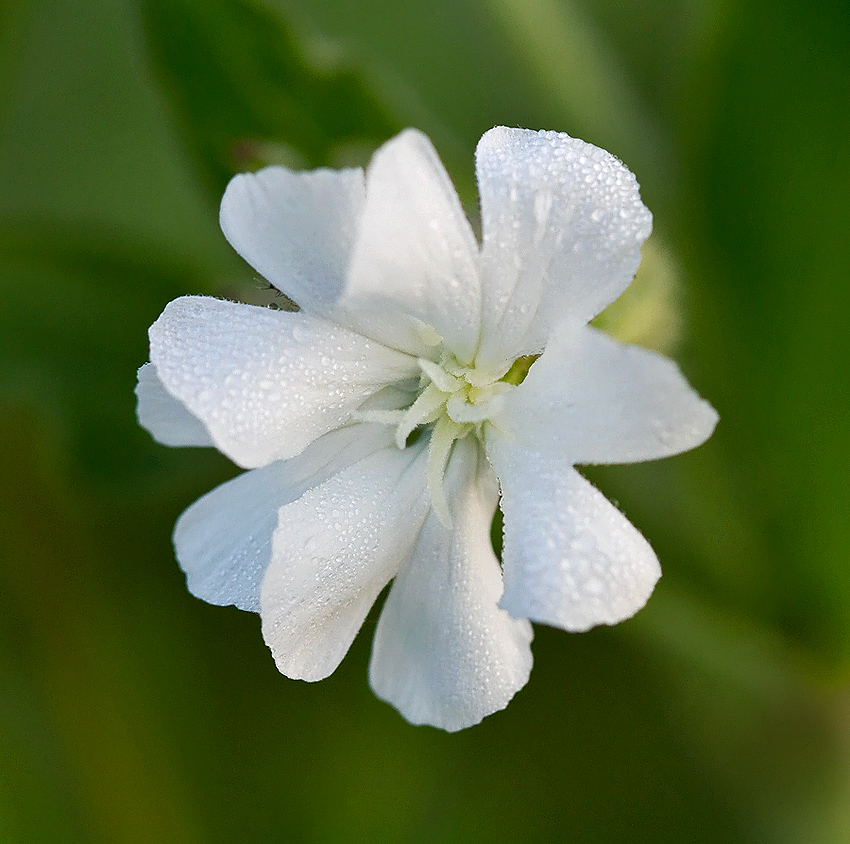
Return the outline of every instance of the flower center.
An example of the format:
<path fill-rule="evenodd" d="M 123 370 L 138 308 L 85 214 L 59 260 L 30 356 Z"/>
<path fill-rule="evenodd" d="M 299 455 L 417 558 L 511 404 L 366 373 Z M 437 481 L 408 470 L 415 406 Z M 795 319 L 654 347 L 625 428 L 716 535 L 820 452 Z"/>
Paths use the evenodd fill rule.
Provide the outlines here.
<path fill-rule="evenodd" d="M 421 373 L 417 397 L 407 409 L 360 414 L 363 418 L 395 425 L 397 447 L 404 448 L 410 436 L 418 427 L 432 425 L 427 466 L 428 486 L 434 508 L 446 527 L 452 523 L 443 488 L 443 476 L 453 444 L 471 433 L 480 437 L 483 423 L 499 412 L 504 405 L 505 395 L 516 387 L 503 380 L 505 371 L 491 372 L 461 364 L 452 354 L 444 351 L 438 363 L 422 357 L 418 361 Z"/>
<path fill-rule="evenodd" d="M 512 386 L 499 380 L 504 373 L 489 373 L 459 364 L 453 355 L 444 354 L 439 364 L 427 359 L 418 359 L 421 373 L 419 393 L 412 405 L 403 411 L 398 423 L 396 439 L 399 448 L 403 447 L 409 435 L 416 427 L 433 422 L 458 429 L 458 435 L 452 438 L 457 440 L 473 430 L 480 430 L 481 424 L 499 411 L 504 403 L 504 395 L 511 390 Z"/>

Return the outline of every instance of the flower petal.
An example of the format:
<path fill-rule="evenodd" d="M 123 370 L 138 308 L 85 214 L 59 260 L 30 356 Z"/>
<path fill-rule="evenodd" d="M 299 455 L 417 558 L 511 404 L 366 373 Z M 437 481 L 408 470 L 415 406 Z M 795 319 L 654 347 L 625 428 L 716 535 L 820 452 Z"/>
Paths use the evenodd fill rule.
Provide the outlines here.
<path fill-rule="evenodd" d="M 500 605 L 514 617 L 526 618 L 572 631 L 583 631 L 599 624 L 614 624 L 629 617 L 646 603 L 661 573 L 657 558 L 646 540 L 600 492 L 581 476 L 558 450 L 536 451 L 522 447 L 494 430 L 489 430 L 486 450 L 501 483 L 504 524 L 503 562 L 505 589 Z"/>
<path fill-rule="evenodd" d="M 324 169 L 295 173 L 282 167 L 269 167 L 252 174 L 239 174 L 227 186 L 220 208 L 220 225 L 227 239 L 240 255 L 272 284 L 296 302 L 302 310 L 321 316 L 329 313 L 343 289 L 345 272 L 365 197 L 364 173 L 360 168 L 335 171 Z"/>
<path fill-rule="evenodd" d="M 140 425 L 146 429 L 157 442 L 169 446 L 195 446 L 208 447 L 214 445 L 208 431 L 202 422 L 189 411 L 186 406 L 167 391 L 158 376 L 155 367 L 147 362 L 137 372 L 138 381 L 135 391 L 137 398 L 137 417 Z"/>
<path fill-rule="evenodd" d="M 300 499 L 281 508 L 272 543 L 272 559 L 261 588 L 261 614 L 263 635 L 281 672 L 292 678 L 313 681 L 322 679 L 334 671 L 348 649 L 374 601 L 411 549 L 428 509 L 425 476 L 426 452 L 421 442 L 401 451 L 393 446 L 377 452 L 305 493 Z"/>
<path fill-rule="evenodd" d="M 666 457 L 698 446 L 710 436 L 719 418 L 713 408 L 691 388 L 674 361 L 636 346 L 625 345 L 592 328 L 584 327 L 574 332 L 563 331 L 532 366 L 522 384 L 506 398 L 505 409 L 495 422 L 503 430 L 521 433 L 522 441 L 538 449 L 554 448 L 569 454 L 572 463 L 629 463 Z"/>
<path fill-rule="evenodd" d="M 630 283 L 640 262 L 640 247 L 651 231 L 651 214 L 641 202 L 638 185 L 632 173 L 608 152 L 564 134 L 498 127 L 485 133 L 477 146 L 476 159 L 483 228 L 482 273 L 487 282 L 484 291 L 482 342 L 477 364 L 485 367 L 543 350 L 554 327 L 565 317 L 584 324 L 619 296 Z"/>
<path fill-rule="evenodd" d="M 529 622 L 513 619 L 497 605 L 502 592 L 501 573 L 490 542 L 490 527 L 498 496 L 495 480 L 473 437 L 457 442 L 445 478 L 455 527 L 447 529 L 432 510 L 415 547 L 396 578 L 378 622 L 370 667 L 370 682 L 376 694 L 396 707 L 411 724 L 428 724 L 453 732 L 477 723 L 486 716 L 505 707 L 515 693 L 527 683 L 532 663 L 530 644 L 533 635 Z"/>
<path fill-rule="evenodd" d="M 336 473 L 394 442 L 393 431 L 384 425 L 360 424 L 331 432 L 315 441 L 296 457 L 247 472 L 221 485 L 194 503 L 182 514 L 175 527 L 174 542 L 177 558 L 187 577 L 188 589 L 196 596 L 215 605 L 234 604 L 242 610 L 260 612 L 260 586 L 271 559 L 273 533 L 278 525 L 278 508 L 299 498 L 306 490 L 325 482 Z"/>
<path fill-rule="evenodd" d="M 216 446 L 238 464 L 249 469 L 294 456 L 317 437 L 348 422 L 352 412 L 373 393 L 387 385 L 419 372 L 414 359 L 304 312 L 293 313 L 199 297 L 184 297 L 171 302 L 150 329 L 151 359 L 165 388 L 206 424 Z"/>
<path fill-rule="evenodd" d="M 481 290 L 477 266 L 478 246 L 452 184 L 427 136 L 410 128 L 381 147 L 373 157 L 367 172 L 366 199 L 359 236 L 354 249 L 344 305 L 362 311 L 378 309 L 383 319 L 363 330 L 381 341 L 422 356 L 422 340 L 410 339 L 410 317 L 434 328 L 463 363 L 471 362 L 478 342 L 481 307 Z"/>

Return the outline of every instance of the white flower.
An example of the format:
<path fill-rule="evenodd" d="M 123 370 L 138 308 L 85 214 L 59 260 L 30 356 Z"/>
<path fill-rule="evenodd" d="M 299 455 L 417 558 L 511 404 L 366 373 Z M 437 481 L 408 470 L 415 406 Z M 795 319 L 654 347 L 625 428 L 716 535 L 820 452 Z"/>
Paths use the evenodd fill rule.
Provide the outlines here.
<path fill-rule="evenodd" d="M 660 574 L 657 558 L 635 527 L 573 468 L 575 464 L 634 462 L 675 454 L 704 442 L 717 422 L 715 411 L 692 391 L 674 363 L 647 350 L 619 344 L 586 324 L 629 286 L 652 222 L 632 174 L 609 153 L 563 134 L 498 128 L 484 134 L 475 153 L 484 237 L 479 247 L 437 155 L 425 135 L 409 129 L 378 149 L 365 175 L 361 170 L 293 172 L 276 166 L 232 179 L 221 204 L 221 226 L 230 243 L 254 268 L 301 307 L 294 313 L 199 297 L 184 297 L 169 304 L 150 330 L 150 361 L 139 372 L 139 419 L 158 441 L 171 445 L 213 445 L 249 472 L 219 487 L 188 508 L 175 527 L 174 543 L 191 592 L 208 601 L 260 612 L 264 637 L 284 675 L 313 681 L 328 676 L 341 661 L 379 592 L 394 580 L 377 626 L 370 666 L 371 687 L 409 720 L 457 731 L 504 707 L 530 676 L 532 620 L 576 631 L 625 619 L 645 604 Z M 491 520 L 500 497 L 504 518 L 503 573 L 490 545 Z"/>

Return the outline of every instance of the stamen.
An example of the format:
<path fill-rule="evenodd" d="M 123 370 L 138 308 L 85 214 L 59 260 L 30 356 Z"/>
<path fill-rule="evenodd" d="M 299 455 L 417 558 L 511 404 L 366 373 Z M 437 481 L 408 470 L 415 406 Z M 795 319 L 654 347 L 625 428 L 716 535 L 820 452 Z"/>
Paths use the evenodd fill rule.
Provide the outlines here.
<path fill-rule="evenodd" d="M 487 400 L 470 403 L 465 395 L 459 394 L 453 396 L 447 401 L 446 409 L 448 416 L 454 421 L 460 423 L 478 423 L 490 418 L 501 410 L 504 404 L 503 393 L 499 392 Z"/>
<path fill-rule="evenodd" d="M 450 374 L 440 365 L 429 360 L 420 358 L 418 363 L 424 374 L 444 393 L 452 393 L 456 391 L 461 387 L 462 383 L 459 379 Z"/>
<path fill-rule="evenodd" d="M 422 342 L 429 346 L 434 347 L 438 346 L 443 342 L 443 338 L 439 334 L 433 327 L 424 323 L 420 323 L 417 327 L 417 332 Z"/>
<path fill-rule="evenodd" d="M 452 525 L 452 520 L 443 487 L 443 478 L 449 453 L 454 442 L 467 434 L 472 426 L 459 424 L 444 416 L 437 421 L 431 435 L 426 471 L 429 491 L 434 509 L 444 526 L 449 530 Z"/>
<path fill-rule="evenodd" d="M 506 371 L 499 370 L 493 371 L 472 368 L 467 370 L 463 373 L 466 381 L 474 387 L 485 388 L 494 383 L 502 379 Z"/>
<path fill-rule="evenodd" d="M 411 406 L 405 411 L 399 422 L 396 432 L 396 444 L 399 449 L 403 449 L 408 436 L 418 425 L 433 421 L 436 417 L 435 413 L 445 404 L 446 394 L 440 390 L 432 383 L 427 386 Z"/>

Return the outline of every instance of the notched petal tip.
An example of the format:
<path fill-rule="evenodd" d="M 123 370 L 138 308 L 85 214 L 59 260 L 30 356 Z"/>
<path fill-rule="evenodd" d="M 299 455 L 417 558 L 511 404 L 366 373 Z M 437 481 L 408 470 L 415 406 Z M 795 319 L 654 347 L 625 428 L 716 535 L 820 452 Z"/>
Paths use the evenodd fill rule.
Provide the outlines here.
<path fill-rule="evenodd" d="M 401 451 L 389 445 L 338 473 L 279 510 L 277 527 L 273 535 L 271 559 L 260 589 L 260 610 L 263 636 L 281 673 L 291 678 L 314 682 L 332 673 L 343 658 L 377 596 L 396 572 L 411 546 L 427 511 L 424 483 L 424 448 L 415 446 Z M 412 468 L 419 459 L 419 472 Z"/>
<path fill-rule="evenodd" d="M 220 226 L 229 243 L 248 263 L 271 283 L 299 304 L 301 308 L 318 316 L 332 312 L 344 286 L 346 270 L 365 198 L 365 178 L 360 168 L 337 170 L 323 169 L 295 172 L 279 166 L 271 166 L 253 173 L 238 174 L 229 182 L 222 199 L 219 215 Z"/>
<path fill-rule="evenodd" d="M 486 716 L 504 708 L 528 679 L 532 664 L 530 643 L 534 634 L 528 621 L 512 619 L 496 606 L 502 590 L 501 572 L 488 538 L 497 496 L 495 480 L 472 439 L 459 441 L 447 469 L 446 484 L 455 526 L 449 531 L 432 511 L 394 582 L 378 622 L 370 665 L 370 684 L 377 695 L 394 706 L 412 724 L 426 724 L 453 732 L 475 725 Z"/>
<path fill-rule="evenodd" d="M 595 328 L 583 327 L 556 337 L 506 404 L 502 428 L 515 432 L 529 448 L 559 448 L 577 464 L 610 464 L 640 462 L 672 456 L 701 445 L 712 434 L 719 414 L 693 390 L 675 361 L 637 346 L 622 344 Z"/>
<path fill-rule="evenodd" d="M 494 432 L 488 439 L 488 454 L 501 481 L 504 522 L 503 558 L 505 589 L 500 605 L 512 615 L 578 632 L 600 624 L 615 624 L 629 617 L 645 605 L 660 575 L 659 561 L 646 540 L 614 506 L 570 465 L 569 458 L 555 450 L 535 451 L 517 447 L 517 443 Z"/>
<path fill-rule="evenodd" d="M 484 132 L 476 146 L 476 154 L 486 151 L 504 149 L 512 144 L 519 142 L 526 136 L 532 136 L 539 133 L 535 130 L 516 127 L 509 127 L 500 125 L 492 128 Z"/>
<path fill-rule="evenodd" d="M 140 426 L 147 430 L 155 440 L 161 444 L 174 447 L 212 447 L 214 443 L 205 425 L 178 399 L 168 392 L 159 377 L 153 364 L 147 363 L 138 369 L 135 392 L 137 399 L 136 415 Z"/>
<path fill-rule="evenodd" d="M 633 617 L 646 606 L 662 574 L 659 564 L 656 568 L 647 568 L 639 588 L 630 593 L 621 593 L 614 604 L 604 593 L 606 588 L 601 581 L 590 581 L 591 593 L 586 596 L 572 595 L 570 603 L 583 606 L 568 607 L 562 606 L 554 610 L 551 606 L 529 604 L 528 597 L 513 589 L 503 597 L 498 606 L 513 618 L 524 618 L 529 621 L 573 633 L 584 633 L 600 626 L 614 626 Z"/>
<path fill-rule="evenodd" d="M 407 337 L 412 327 L 427 326 L 450 344 L 455 353 L 469 359 L 475 351 L 480 321 L 480 283 L 477 260 L 478 246 L 451 181 L 428 137 L 409 128 L 376 150 L 367 170 L 365 206 L 348 270 L 345 294 L 339 305 L 351 313 L 370 312 L 376 317 L 363 327 L 372 336 L 406 350 L 429 356 L 431 349 L 423 336 L 413 346 Z"/>
<path fill-rule="evenodd" d="M 612 302 L 629 286 L 640 262 L 640 247 L 651 231 L 652 216 L 640 198 L 637 179 L 619 160 L 604 150 L 562 133 L 498 127 L 482 136 L 476 151 L 476 170 L 481 200 L 482 230 L 482 271 L 487 281 L 484 298 L 482 339 L 477 358 L 480 364 L 542 351 L 566 318 L 586 323 Z"/>

